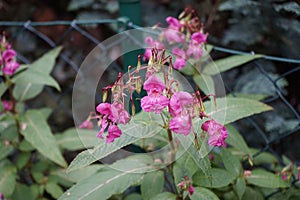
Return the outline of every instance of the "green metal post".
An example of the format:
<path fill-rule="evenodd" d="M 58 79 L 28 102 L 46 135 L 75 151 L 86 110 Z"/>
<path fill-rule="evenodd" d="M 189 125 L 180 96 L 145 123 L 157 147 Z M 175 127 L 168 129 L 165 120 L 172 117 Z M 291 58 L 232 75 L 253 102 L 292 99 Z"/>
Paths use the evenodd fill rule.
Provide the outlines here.
<path fill-rule="evenodd" d="M 132 23 L 136 25 L 141 26 L 142 24 L 141 5 L 140 0 L 119 0 L 119 17 L 126 17 Z M 134 66 L 136 66 L 138 59 L 138 55 L 143 54 L 144 50 L 136 50 L 130 52 L 123 55 L 123 58 L 124 72 L 128 72 L 127 71 L 129 65 Z M 139 99 L 143 96 L 146 95 L 146 91 L 141 91 L 143 92 L 139 95 L 136 93 L 133 94 L 133 98 L 135 101 L 135 109 L 137 113 L 141 110 L 140 103 L 135 100 L 135 99 Z M 131 44 L 127 42 L 129 41 L 124 41 L 122 45 L 125 47 Z M 131 105 L 129 109 L 131 113 Z M 135 37 L 139 37 L 141 36 L 137 36 Z"/>
<path fill-rule="evenodd" d="M 119 0 L 119 17 L 125 17 L 129 19 L 129 21 L 136 25 L 142 26 L 141 5 L 140 0 Z M 135 66 L 137 63 L 137 59 L 138 55 L 142 53 L 142 51 L 138 50 L 134 51 L 129 53 L 127 53 L 123 56 L 124 66 L 124 71 L 126 72 L 129 65 Z M 126 45 L 128 44 L 124 44 L 122 45 Z M 123 42 L 126 43 L 126 42 L 127 41 Z"/>

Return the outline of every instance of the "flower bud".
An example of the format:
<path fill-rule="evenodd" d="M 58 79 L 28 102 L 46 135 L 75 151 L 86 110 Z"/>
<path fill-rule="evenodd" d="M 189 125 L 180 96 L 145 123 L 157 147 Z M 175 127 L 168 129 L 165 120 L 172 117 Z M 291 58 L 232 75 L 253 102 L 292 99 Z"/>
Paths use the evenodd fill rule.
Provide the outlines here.
<path fill-rule="evenodd" d="M 135 89 L 138 94 L 142 93 L 141 92 L 142 86 L 142 80 L 141 79 L 137 79 L 136 82 L 136 88 Z"/>

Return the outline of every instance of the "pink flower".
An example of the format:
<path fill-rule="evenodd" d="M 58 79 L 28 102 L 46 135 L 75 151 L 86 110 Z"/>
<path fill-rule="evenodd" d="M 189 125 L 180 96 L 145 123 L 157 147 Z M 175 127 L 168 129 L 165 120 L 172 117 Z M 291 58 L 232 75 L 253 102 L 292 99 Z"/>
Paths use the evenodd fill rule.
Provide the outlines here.
<path fill-rule="evenodd" d="M 166 87 L 164 83 L 157 77 L 155 75 L 151 75 L 145 82 L 143 88 L 147 91 L 148 95 L 155 94 L 153 93 L 157 94 L 161 94 Z"/>
<path fill-rule="evenodd" d="M 185 67 L 186 63 L 186 55 L 185 51 L 176 47 L 172 49 L 172 53 L 174 54 L 176 58 L 173 66 L 176 69 L 181 69 Z"/>
<path fill-rule="evenodd" d="M 212 154 L 207 155 L 209 156 L 210 161 L 214 161 L 214 155 Z"/>
<path fill-rule="evenodd" d="M 188 57 L 193 56 L 195 60 L 199 60 L 201 57 L 203 53 L 202 45 L 200 44 L 190 42 L 187 52 L 187 55 L 190 56 Z"/>
<path fill-rule="evenodd" d="M 183 181 L 181 182 L 177 185 L 181 190 L 185 190 L 189 192 L 189 193 L 191 196 L 194 192 L 194 186 L 193 188 L 192 183 L 190 179 L 188 178 L 190 177 L 185 176 Z"/>
<path fill-rule="evenodd" d="M 164 34 L 166 38 L 169 43 L 181 43 L 185 41 L 185 35 L 183 33 L 179 32 L 178 31 L 171 28 L 167 28 L 164 32 Z"/>
<path fill-rule="evenodd" d="M 14 74 L 17 69 L 19 68 L 19 64 L 16 62 L 9 62 L 11 63 L 6 63 L 3 68 L 2 70 L 4 74 L 9 75 L 10 75 L 10 76 Z"/>
<path fill-rule="evenodd" d="M 283 174 L 282 175 L 282 179 L 285 181 L 287 181 L 287 174 L 285 173 Z"/>
<path fill-rule="evenodd" d="M 6 200 L 4 197 L 4 196 L 0 191 L 0 200 Z"/>
<path fill-rule="evenodd" d="M 148 44 L 148 47 L 145 52 L 144 55 L 146 59 L 144 59 L 144 61 L 147 60 L 149 60 L 152 55 L 152 50 L 153 48 L 160 49 L 165 49 L 165 45 L 157 40 L 153 39 L 153 38 L 149 36 L 145 38 L 145 42 Z"/>
<path fill-rule="evenodd" d="M 112 111 L 111 113 L 111 104 L 109 103 L 100 103 L 96 108 L 96 109 L 100 114 L 105 115 L 111 115 Z"/>
<path fill-rule="evenodd" d="M 115 123 L 126 124 L 129 122 L 130 118 L 130 116 L 128 112 L 124 109 L 124 105 L 121 103 L 113 103 L 111 106 L 111 112 Z"/>
<path fill-rule="evenodd" d="M 173 66 L 174 68 L 179 70 L 184 68 L 186 64 L 186 60 L 182 59 L 179 59 L 177 58 L 174 63 Z"/>
<path fill-rule="evenodd" d="M 13 103 L 11 101 L 3 100 L 2 99 L 2 103 L 5 111 L 11 111 L 13 108 Z"/>
<path fill-rule="evenodd" d="M 18 63 L 15 61 L 16 53 L 15 51 L 11 49 L 8 49 L 4 51 L 2 55 L 2 61 L 4 66 L 2 70 L 4 74 L 9 75 L 13 75 L 15 72 L 19 67 L 19 63 Z"/>
<path fill-rule="evenodd" d="M 119 138 L 120 137 L 122 133 L 120 129 L 119 130 L 118 126 L 114 125 L 110 125 L 108 129 L 108 134 L 106 138 L 106 143 L 110 143 L 114 142 L 115 138 Z"/>
<path fill-rule="evenodd" d="M 190 185 L 188 190 L 190 195 L 192 195 L 194 192 L 194 187 L 191 185 Z"/>
<path fill-rule="evenodd" d="M 142 109 L 146 112 L 153 112 L 157 114 L 160 114 L 165 107 L 168 106 L 169 102 L 169 99 L 161 94 L 166 87 L 165 84 L 157 77 L 155 75 L 151 75 L 145 82 L 143 87 L 147 92 L 148 96 L 143 97 L 141 100 L 141 105 Z"/>
<path fill-rule="evenodd" d="M 193 97 L 192 96 L 190 93 L 182 91 L 178 91 L 180 92 L 175 92 L 172 96 L 170 100 L 170 104 L 169 107 L 171 115 L 174 116 L 185 114 L 192 114 Z M 190 110 L 190 112 L 187 111 Z"/>
<path fill-rule="evenodd" d="M 177 116 L 171 119 L 169 125 L 170 130 L 178 134 L 182 134 L 186 136 L 187 135 L 190 133 L 192 125 L 190 116 L 188 115 L 184 115 L 182 116 Z"/>
<path fill-rule="evenodd" d="M 207 34 L 204 34 L 200 32 L 195 32 L 197 33 L 193 33 L 191 37 L 192 42 L 198 44 L 205 43 L 207 40 Z"/>
<path fill-rule="evenodd" d="M 185 181 L 181 181 L 183 182 L 181 182 L 177 185 L 182 191 L 184 189 L 185 185 Z"/>
<path fill-rule="evenodd" d="M 169 99 L 166 97 L 162 95 L 158 94 L 151 94 L 153 95 L 146 96 L 141 99 L 141 105 L 142 109 L 146 112 L 153 112 L 157 114 L 160 114 L 164 108 L 168 106 L 169 102 Z"/>
<path fill-rule="evenodd" d="M 79 128 L 84 129 L 93 129 L 94 127 L 93 123 L 91 121 L 87 120 L 86 120 L 83 122 L 82 123 L 79 127 Z"/>
<path fill-rule="evenodd" d="M 98 134 L 97 133 L 97 137 L 103 139 L 103 134 L 106 128 L 108 127 L 108 133 L 106 137 L 106 143 L 110 143 L 114 141 L 116 137 L 117 138 L 121 136 L 121 130 L 117 127 L 117 123 L 125 124 L 129 122 L 130 118 L 130 116 L 128 112 L 124 109 L 124 105 L 125 104 L 116 102 L 112 104 L 108 103 L 100 103 L 96 108 L 96 109 L 101 115 L 101 128 Z"/>
<path fill-rule="evenodd" d="M 166 22 L 170 25 L 168 26 L 173 29 L 178 31 L 182 28 L 182 24 L 179 23 L 181 22 L 177 19 L 173 17 L 170 16 L 166 18 Z"/>
<path fill-rule="evenodd" d="M 15 59 L 15 58 L 17 54 L 13 49 L 8 49 L 4 51 L 2 55 L 4 62 L 10 62 Z"/>
<path fill-rule="evenodd" d="M 98 134 L 97 133 L 97 137 L 103 139 L 103 134 L 105 130 L 109 124 L 107 120 L 107 116 L 106 116 L 102 119 L 101 120 L 101 128 Z"/>
<path fill-rule="evenodd" d="M 228 136 L 228 133 L 225 127 L 216 121 L 212 119 L 213 120 L 209 120 L 203 123 L 201 127 L 202 130 L 207 132 L 210 136 L 208 140 L 208 144 L 211 146 L 225 146 L 225 140 Z"/>

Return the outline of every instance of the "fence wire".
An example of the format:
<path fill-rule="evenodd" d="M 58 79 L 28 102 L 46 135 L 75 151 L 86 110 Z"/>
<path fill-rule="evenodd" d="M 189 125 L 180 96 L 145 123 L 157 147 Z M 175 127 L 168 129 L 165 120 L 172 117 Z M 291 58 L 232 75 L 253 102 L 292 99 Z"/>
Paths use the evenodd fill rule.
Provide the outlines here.
<path fill-rule="evenodd" d="M 100 43 L 106 38 L 102 33 L 104 29 L 111 25 L 119 27 L 118 31 L 140 27 L 120 18 L 120 19 L 89 20 L 87 21 L 58 21 L 36 22 L 29 21 L 23 22 L 4 21 L 0 22 L 0 30 L 6 32 L 10 39 L 16 46 L 19 61 L 28 64 L 45 52 L 62 44 L 66 48 L 59 56 L 60 58 L 53 74 L 62 86 L 62 92 L 59 93 L 46 86 L 43 97 L 54 103 L 54 111 L 52 115 L 54 130 L 62 130 L 73 125 L 73 118 L 71 110 L 72 82 L 78 72 L 80 77 L 79 67 L 85 56 L 85 51 L 87 52 L 97 45 L 104 50 L 106 49 Z M 283 166 L 287 165 L 282 156 L 285 152 L 280 152 L 275 148 L 279 144 L 286 143 L 289 137 L 299 138 L 300 122 L 299 111 L 287 100 L 287 96 L 280 85 L 280 81 L 294 75 L 300 71 L 300 60 L 265 55 L 262 59 L 270 61 L 274 63 L 284 63 L 291 66 L 277 77 L 271 76 L 259 61 L 254 61 L 249 64 L 254 67 L 275 87 L 275 94 L 262 101 L 268 104 L 278 103 L 286 108 L 283 111 L 291 113 L 290 118 L 297 122 L 296 126 L 279 134 L 267 131 L 261 126 L 262 116 L 260 115 L 247 118 L 239 121 L 244 121 L 247 125 L 252 127 L 253 131 L 262 141 L 260 145 L 260 151 L 253 156 L 257 156 L 264 152 L 270 152 L 279 159 L 279 164 Z M 226 48 L 214 46 L 213 51 L 229 54 L 236 55 L 250 54 L 251 52 L 238 51 Z M 226 90 L 234 95 L 234 90 L 230 85 L 225 78 L 224 82 Z M 281 191 L 278 190 L 273 193 L 266 196 L 267 199 Z M 115 63 L 117 70 L 122 70 L 121 64 Z M 121 38 L 119 41 L 115 41 L 115 44 L 121 44 L 125 38 Z M 246 131 L 240 130 L 240 131 L 248 140 Z M 294 183 L 298 180 L 295 176 L 292 185 L 296 187 Z M 66 74 L 67 78 L 61 79 L 62 74 Z M 36 48 L 32 47 L 37 47 L 40 52 L 36 52 Z M 35 101 L 29 103 L 34 106 Z M 31 50 L 26 50 L 27 45 Z M 300 164 L 298 159 L 295 164 Z M 55 30 L 50 35 L 51 30 Z"/>

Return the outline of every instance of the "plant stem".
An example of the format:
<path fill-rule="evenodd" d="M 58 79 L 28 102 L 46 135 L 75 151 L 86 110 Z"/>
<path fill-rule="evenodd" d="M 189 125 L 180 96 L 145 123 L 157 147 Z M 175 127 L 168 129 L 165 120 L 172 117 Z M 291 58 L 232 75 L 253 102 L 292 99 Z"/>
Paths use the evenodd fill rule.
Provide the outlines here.
<path fill-rule="evenodd" d="M 173 163 L 175 160 L 175 147 L 173 142 L 172 131 L 168 128 L 167 127 L 168 138 L 171 150 L 170 152 L 171 154 L 170 159 L 171 157 L 170 167 L 173 172 Z"/>
<path fill-rule="evenodd" d="M 16 111 L 16 106 L 17 102 L 13 95 L 13 90 L 14 86 L 8 76 L 4 75 L 5 81 L 6 87 L 7 85 L 10 100 L 12 103 L 12 109 L 11 111 L 13 115 L 14 120 L 16 124 L 18 136 L 19 143 L 20 141 L 21 143 L 22 137 L 20 130 L 21 130 L 20 122 L 17 110 Z"/>

